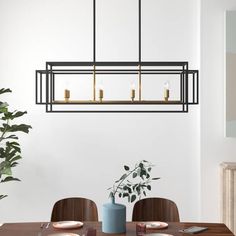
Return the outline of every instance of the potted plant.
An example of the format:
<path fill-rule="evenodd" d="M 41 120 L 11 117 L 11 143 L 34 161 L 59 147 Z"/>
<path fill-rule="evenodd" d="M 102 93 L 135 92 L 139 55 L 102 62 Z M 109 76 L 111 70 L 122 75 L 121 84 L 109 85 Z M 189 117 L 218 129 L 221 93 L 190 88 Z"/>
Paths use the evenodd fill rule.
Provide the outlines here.
<path fill-rule="evenodd" d="M 12 168 L 18 165 L 18 160 L 22 158 L 21 155 L 21 148 L 18 142 L 18 137 L 15 133 L 20 132 L 28 133 L 31 126 L 24 124 L 12 124 L 12 121 L 26 114 L 27 112 L 18 111 L 16 110 L 11 112 L 8 108 L 9 105 L 5 102 L 0 101 L 0 121 L 1 119 L 0 128 L 0 183 L 12 181 L 19 181 L 18 178 L 13 177 Z M 0 91 L 0 95 L 2 94 L 11 92 L 11 90 L 2 88 Z M 0 199 L 4 198 L 8 195 L 0 195 Z"/>
<path fill-rule="evenodd" d="M 143 160 L 138 163 L 132 169 L 126 165 L 124 167 L 125 173 L 117 180 L 115 182 L 112 187 L 107 189 L 111 191 L 109 195 L 111 202 L 103 205 L 103 217 L 102 228 L 103 232 L 108 233 L 125 233 L 126 217 L 126 208 L 124 205 L 115 203 L 115 198 L 117 195 L 121 198 L 127 198 L 128 202 L 134 202 L 138 197 L 139 199 L 143 196 L 146 196 L 146 192 L 151 190 L 151 181 L 160 179 L 159 177 L 151 178 L 151 172 L 153 165 L 149 161 Z"/>

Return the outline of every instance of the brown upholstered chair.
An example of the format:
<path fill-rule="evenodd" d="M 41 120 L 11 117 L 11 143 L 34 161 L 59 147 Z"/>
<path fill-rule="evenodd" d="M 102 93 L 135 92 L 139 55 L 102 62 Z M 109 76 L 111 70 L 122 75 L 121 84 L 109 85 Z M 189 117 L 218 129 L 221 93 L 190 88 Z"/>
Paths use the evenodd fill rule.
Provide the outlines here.
<path fill-rule="evenodd" d="M 91 200 L 90 199 L 82 198 L 67 198 L 58 201 L 54 204 L 51 216 L 51 220 L 52 222 L 61 221 L 67 221 L 71 220 L 76 221 L 98 221 L 98 213 L 96 204 Z"/>
<path fill-rule="evenodd" d="M 176 205 L 173 201 L 167 199 L 161 198 L 145 198 L 147 199 L 142 199 L 136 202 L 133 208 L 132 221 L 155 221 L 174 222 L 180 222 L 178 209 Z"/>

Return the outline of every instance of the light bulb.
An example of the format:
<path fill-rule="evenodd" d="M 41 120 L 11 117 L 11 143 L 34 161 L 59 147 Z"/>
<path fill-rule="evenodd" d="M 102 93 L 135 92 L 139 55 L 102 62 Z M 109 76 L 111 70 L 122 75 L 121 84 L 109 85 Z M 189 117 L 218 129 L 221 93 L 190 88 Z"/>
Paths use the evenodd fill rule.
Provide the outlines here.
<path fill-rule="evenodd" d="M 136 83 L 132 82 L 131 87 L 131 100 L 134 101 L 135 95 L 135 84 Z"/>
<path fill-rule="evenodd" d="M 164 100 L 167 101 L 169 100 L 170 91 L 169 88 L 170 90 L 170 85 L 169 81 L 166 81 L 164 84 Z"/>
<path fill-rule="evenodd" d="M 100 83 L 98 87 L 99 89 L 99 97 L 101 103 L 104 95 L 103 88 L 103 87 L 102 83 Z"/>

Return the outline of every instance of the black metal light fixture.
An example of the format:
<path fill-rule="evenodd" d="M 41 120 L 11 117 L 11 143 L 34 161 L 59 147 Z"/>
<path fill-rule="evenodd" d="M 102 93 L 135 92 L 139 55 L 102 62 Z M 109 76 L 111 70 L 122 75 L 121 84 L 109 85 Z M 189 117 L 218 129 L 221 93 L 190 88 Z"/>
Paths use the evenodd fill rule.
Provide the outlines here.
<path fill-rule="evenodd" d="M 105 61 L 96 61 L 96 0 L 93 0 L 93 61 L 81 62 L 46 62 L 46 70 L 36 70 L 36 104 L 42 104 L 46 106 L 46 112 L 188 112 L 190 105 L 194 105 L 199 103 L 199 81 L 198 70 L 189 70 L 187 61 L 168 61 L 164 62 L 158 61 L 141 61 L 141 0 L 138 0 L 138 21 L 139 33 L 138 37 L 139 43 L 139 56 L 138 61 Z M 122 99 L 106 99 L 104 95 L 104 88 L 98 87 L 97 76 L 118 76 L 125 79 L 125 76 L 131 76 L 134 81 L 135 85 L 131 87 L 127 96 Z M 71 99 L 71 91 L 65 87 L 64 89 L 64 97 L 59 99 L 56 97 L 56 85 L 60 76 L 66 76 L 69 80 L 72 75 L 81 76 L 87 76 L 90 83 L 90 99 Z M 153 82 L 161 78 L 159 76 L 175 76 L 175 82 L 178 86 L 177 96 L 171 100 L 171 91 L 169 87 L 169 81 L 166 79 L 162 90 L 163 96 L 156 99 L 143 97 L 144 88 L 143 83 L 151 76 Z"/>

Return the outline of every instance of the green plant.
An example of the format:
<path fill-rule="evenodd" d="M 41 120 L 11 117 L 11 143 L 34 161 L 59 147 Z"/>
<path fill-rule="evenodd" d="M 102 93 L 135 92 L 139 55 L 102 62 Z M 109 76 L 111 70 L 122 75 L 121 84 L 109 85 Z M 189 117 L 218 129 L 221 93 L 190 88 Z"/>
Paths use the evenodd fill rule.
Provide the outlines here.
<path fill-rule="evenodd" d="M 142 195 L 146 196 L 146 190 L 150 191 L 151 189 L 151 181 L 160 179 L 159 177 L 157 178 L 151 178 L 151 172 L 152 168 L 154 165 L 149 162 L 145 160 L 143 160 L 138 163 L 137 163 L 133 169 L 130 169 L 130 167 L 126 165 L 124 167 L 125 173 L 121 176 L 119 180 L 116 180 L 112 187 L 108 188 L 108 190 L 112 190 L 111 191 L 109 195 L 111 197 L 115 197 L 117 193 L 120 198 L 124 198 L 127 197 L 129 203 L 130 202 L 134 202 L 138 196 L 141 199 Z M 136 180 L 137 181 L 132 183 L 131 178 Z"/>
<path fill-rule="evenodd" d="M 12 168 L 16 166 L 18 163 L 17 161 L 22 158 L 21 155 L 21 150 L 20 145 L 17 141 L 19 137 L 14 133 L 21 132 L 28 133 L 30 128 L 33 128 L 29 125 L 23 124 L 11 124 L 13 120 L 26 114 L 26 111 L 22 112 L 17 110 L 10 112 L 8 108 L 9 105 L 5 102 L 0 101 L 0 118 L 1 122 L 0 127 L 0 183 L 12 181 L 21 181 L 17 178 L 14 178 L 12 172 Z M 2 88 L 0 91 L 0 95 L 2 94 L 11 92 L 11 90 Z M 1 199 L 8 195 L 0 195 L 0 199 Z"/>

